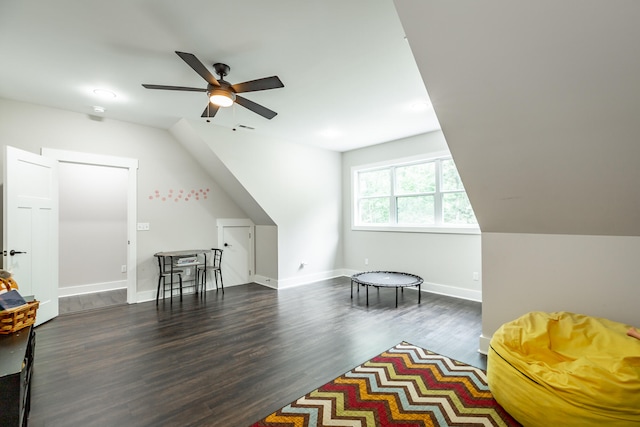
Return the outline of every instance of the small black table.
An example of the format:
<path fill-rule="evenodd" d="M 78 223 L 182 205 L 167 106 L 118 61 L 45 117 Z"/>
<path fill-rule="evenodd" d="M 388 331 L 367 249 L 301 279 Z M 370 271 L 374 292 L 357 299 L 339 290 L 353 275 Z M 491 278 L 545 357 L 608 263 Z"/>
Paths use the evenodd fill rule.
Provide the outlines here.
<path fill-rule="evenodd" d="M 421 284 L 423 283 L 423 279 L 416 275 L 401 272 L 383 271 L 372 271 L 354 274 L 351 278 L 351 298 L 353 298 L 353 282 L 366 286 L 367 296 L 367 307 L 368 305 L 368 290 L 369 286 L 380 287 L 395 287 L 396 291 L 396 308 L 398 304 L 398 288 L 417 286 L 418 290 L 418 304 L 421 300 Z"/>

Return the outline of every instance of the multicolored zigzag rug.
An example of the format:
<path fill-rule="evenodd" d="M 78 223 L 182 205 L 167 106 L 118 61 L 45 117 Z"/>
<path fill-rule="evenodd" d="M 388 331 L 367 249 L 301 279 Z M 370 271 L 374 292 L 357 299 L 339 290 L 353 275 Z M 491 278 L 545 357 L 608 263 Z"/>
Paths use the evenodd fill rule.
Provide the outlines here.
<path fill-rule="evenodd" d="M 494 399 L 488 389 L 485 371 L 403 342 L 271 414 L 250 427 L 311 427 L 330 426 L 335 427 L 422 426 L 520 426 Z"/>

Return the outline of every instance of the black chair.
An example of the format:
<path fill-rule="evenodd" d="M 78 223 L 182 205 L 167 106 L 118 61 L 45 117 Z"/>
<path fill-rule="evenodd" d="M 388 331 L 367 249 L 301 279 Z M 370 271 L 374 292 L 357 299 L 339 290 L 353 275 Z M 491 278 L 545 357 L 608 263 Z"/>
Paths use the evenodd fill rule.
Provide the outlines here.
<path fill-rule="evenodd" d="M 196 279 L 197 279 L 202 288 L 203 295 L 206 295 L 207 272 L 213 272 L 212 280 L 215 280 L 216 290 L 218 290 L 219 284 L 223 294 L 224 290 L 221 269 L 222 249 L 212 248 L 211 251 L 211 255 L 207 257 L 207 264 L 198 266 Z"/>
<path fill-rule="evenodd" d="M 173 276 L 177 275 L 179 280 L 180 300 L 182 300 L 182 276 L 183 270 L 172 268 L 173 257 L 165 256 L 157 252 L 154 256 L 158 259 L 159 272 L 157 293 L 156 300 L 156 305 L 158 305 L 160 291 L 162 282 L 163 301 L 165 297 L 167 282 L 167 278 L 169 279 L 170 291 L 170 298 L 172 303 L 173 291 Z"/>

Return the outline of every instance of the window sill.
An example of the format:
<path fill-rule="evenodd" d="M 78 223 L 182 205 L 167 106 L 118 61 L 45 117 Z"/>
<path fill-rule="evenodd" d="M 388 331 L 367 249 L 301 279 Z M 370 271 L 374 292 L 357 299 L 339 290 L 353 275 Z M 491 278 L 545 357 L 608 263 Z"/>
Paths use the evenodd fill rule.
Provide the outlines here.
<path fill-rule="evenodd" d="M 465 227 L 414 227 L 392 226 L 385 225 L 387 226 L 352 226 L 352 231 L 364 231 L 387 232 L 396 232 L 419 233 L 453 234 L 480 235 L 482 231 L 477 227 L 473 226 Z"/>

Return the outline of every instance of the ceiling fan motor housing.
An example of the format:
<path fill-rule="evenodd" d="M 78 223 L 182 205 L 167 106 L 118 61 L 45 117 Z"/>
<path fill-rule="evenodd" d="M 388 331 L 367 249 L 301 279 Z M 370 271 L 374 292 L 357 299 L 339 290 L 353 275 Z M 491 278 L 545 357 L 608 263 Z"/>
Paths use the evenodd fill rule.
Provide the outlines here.
<path fill-rule="evenodd" d="M 222 63 L 216 63 L 212 65 L 216 73 L 222 77 L 224 77 L 229 74 L 231 68 L 227 65 Z"/>

